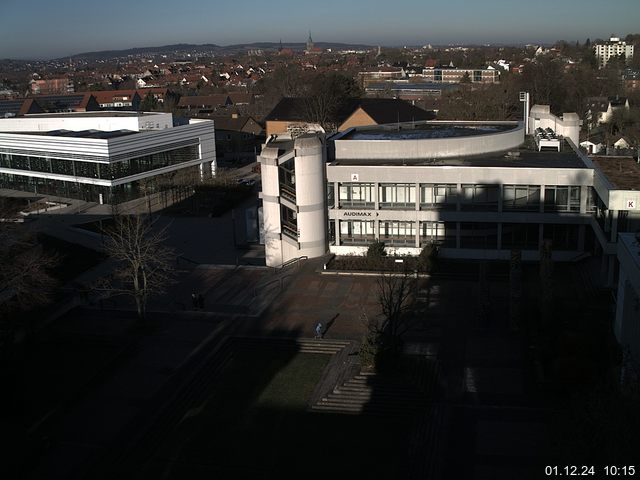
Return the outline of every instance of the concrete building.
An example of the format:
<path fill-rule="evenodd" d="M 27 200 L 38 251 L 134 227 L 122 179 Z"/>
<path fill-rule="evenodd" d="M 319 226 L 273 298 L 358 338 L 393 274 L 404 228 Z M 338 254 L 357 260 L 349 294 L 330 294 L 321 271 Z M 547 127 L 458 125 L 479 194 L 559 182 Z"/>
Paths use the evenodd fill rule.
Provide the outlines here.
<path fill-rule="evenodd" d="M 53 79 L 44 79 L 32 80 L 29 85 L 31 93 L 35 95 L 51 95 L 72 93 L 75 91 L 73 81 L 67 78 L 55 78 Z"/>
<path fill-rule="evenodd" d="M 201 175 L 214 175 L 216 165 L 214 124 L 209 120 L 191 120 L 188 125 L 176 125 L 170 113 L 104 112 L 42 114 L 0 119 L 0 187 L 102 203 L 118 203 L 139 197 L 162 187 L 176 171 L 190 169 Z"/>
<path fill-rule="evenodd" d="M 599 43 L 594 45 L 595 54 L 599 68 L 603 68 L 608 63 L 609 59 L 613 57 L 624 56 L 626 62 L 628 63 L 633 58 L 634 52 L 634 44 L 628 44 L 624 41 L 621 41 L 619 37 L 612 36 L 607 42 Z"/>
<path fill-rule="evenodd" d="M 537 260 L 543 239 L 552 239 L 555 260 L 567 261 L 594 254 L 600 255 L 607 282 L 614 285 L 617 232 L 640 228 L 640 183 L 632 184 L 634 176 L 624 175 L 625 184 L 610 177 L 616 166 L 595 164 L 575 146 L 580 121 L 575 114 L 564 114 L 562 118 L 554 118 L 544 106 L 534 106 L 526 123 L 532 131 L 554 125 L 559 148 L 538 148 L 533 136 L 525 136 L 525 124 L 516 122 L 447 122 L 433 121 L 354 128 L 325 139 L 309 134 L 296 138 L 284 135 L 271 138 L 265 146 L 259 159 L 262 169 L 262 193 L 267 264 L 275 266 L 300 256 L 314 257 L 329 252 L 337 254 L 364 254 L 372 241 L 384 241 L 389 254 L 417 255 L 426 243 L 438 243 L 442 257 L 468 259 L 508 259 L 512 249 L 520 249 L 524 260 Z"/>
<path fill-rule="evenodd" d="M 474 69 L 467 69 L 448 67 L 440 67 L 438 68 L 425 68 L 422 74 L 423 80 L 426 82 L 451 84 L 460 83 L 467 79 L 471 83 L 499 83 L 499 71 L 494 68 Z"/>
<path fill-rule="evenodd" d="M 623 233 L 619 235 L 617 254 L 618 261 L 620 266 L 618 283 L 616 317 L 614 328 L 614 332 L 618 341 L 623 347 L 626 356 L 630 356 L 637 364 L 640 360 L 640 234 Z"/>

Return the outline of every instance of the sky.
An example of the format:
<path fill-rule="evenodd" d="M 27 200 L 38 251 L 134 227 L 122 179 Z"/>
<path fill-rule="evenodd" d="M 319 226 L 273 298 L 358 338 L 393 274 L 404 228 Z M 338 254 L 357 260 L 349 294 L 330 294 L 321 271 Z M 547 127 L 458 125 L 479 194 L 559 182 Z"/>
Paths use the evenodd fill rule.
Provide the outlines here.
<path fill-rule="evenodd" d="M 305 42 L 310 30 L 314 41 L 342 42 L 384 46 L 500 43 L 505 44 L 552 43 L 558 40 L 579 41 L 640 32 L 640 0 L 393 0 L 316 0 L 312 2 L 284 0 L 133 0 L 28 0 L 0 0 L 0 58 L 50 59 L 86 52 L 185 43 L 226 45 L 257 42 Z"/>

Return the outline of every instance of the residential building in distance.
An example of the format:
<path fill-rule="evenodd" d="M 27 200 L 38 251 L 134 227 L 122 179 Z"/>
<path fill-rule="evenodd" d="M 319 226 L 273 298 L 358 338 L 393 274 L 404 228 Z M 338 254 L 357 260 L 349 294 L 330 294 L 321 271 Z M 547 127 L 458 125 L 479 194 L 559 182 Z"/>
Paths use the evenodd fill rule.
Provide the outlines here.
<path fill-rule="evenodd" d="M 407 122 L 427 120 L 435 117 L 434 112 L 426 111 L 402 100 L 379 98 L 353 98 L 345 102 L 336 114 L 338 123 L 336 128 L 340 131 L 356 126 L 376 125 L 395 122 Z M 311 126 L 310 116 L 305 98 L 299 97 L 284 97 L 279 102 L 265 118 L 267 137 L 274 134 L 288 133 L 293 128 L 300 130 L 305 125 Z"/>
<path fill-rule="evenodd" d="M 612 57 L 624 56 L 626 62 L 628 63 L 633 58 L 634 52 L 634 44 L 628 44 L 617 37 L 611 35 L 609 41 L 595 44 L 594 47 L 595 54 L 598 66 L 600 69 L 604 67 Z"/>
<path fill-rule="evenodd" d="M 222 116 L 214 117 L 216 144 L 216 160 L 219 165 L 223 163 L 235 165 L 245 162 L 255 162 L 260 149 L 260 145 L 264 142 L 264 130 L 260 124 L 251 116 L 242 116 L 234 113 L 230 116 L 220 117 Z"/>
<path fill-rule="evenodd" d="M 53 79 L 44 79 L 32 80 L 29 85 L 31 94 L 36 95 L 50 95 L 61 94 L 74 93 L 74 82 L 67 78 L 55 78 Z"/>
<path fill-rule="evenodd" d="M 523 260 L 537 260 L 544 239 L 552 240 L 555 260 L 568 261 L 600 251 L 608 285 L 614 284 L 617 233 L 640 228 L 640 179 L 633 185 L 633 176 L 625 175 L 626 183 L 616 184 L 610 180 L 611 171 L 596 164 L 577 148 L 580 121 L 576 114 L 569 113 L 553 120 L 547 106 L 533 106 L 527 121 L 532 140 L 543 129 L 553 144 L 539 146 L 538 141 L 528 141 L 523 122 L 454 122 L 432 121 L 350 128 L 323 141 L 322 135 L 308 134 L 295 138 L 281 134 L 268 140 L 260 155 L 265 244 L 267 264 L 274 266 L 300 256 L 314 257 L 328 253 L 363 255 L 372 241 L 384 241 L 389 253 L 416 255 L 430 241 L 438 244 L 443 258 L 508 260 L 512 249 L 521 250 Z M 557 125 L 559 133 L 553 132 L 549 125 Z"/>
<path fill-rule="evenodd" d="M 500 74 L 498 70 L 492 67 L 480 69 L 466 69 L 443 66 L 434 68 L 424 68 L 422 75 L 425 82 L 452 84 L 461 83 L 465 81 L 472 83 L 498 83 Z"/>
<path fill-rule="evenodd" d="M 95 91 L 91 93 L 96 99 L 102 110 L 121 110 L 138 111 L 142 100 L 141 95 L 135 90 L 113 90 L 111 91 Z"/>
<path fill-rule="evenodd" d="M 74 93 L 70 94 L 48 95 L 37 95 L 29 98 L 34 100 L 41 107 L 44 112 L 51 113 L 74 112 L 83 112 L 100 111 L 100 106 L 95 97 L 92 93 Z"/>
<path fill-rule="evenodd" d="M 627 97 L 613 96 L 611 97 L 592 97 L 587 99 L 587 105 L 585 113 L 585 120 L 590 130 L 600 124 L 609 122 L 616 110 L 630 110 L 630 105 Z"/>
<path fill-rule="evenodd" d="M 623 79 L 625 91 L 629 92 L 636 91 L 640 90 L 640 70 L 636 69 L 628 68 L 623 72 Z"/>
<path fill-rule="evenodd" d="M 171 113 L 99 112 L 27 115 L 14 118 L 0 119 L 0 187 L 99 203 L 119 203 L 137 198 L 161 188 L 179 170 L 191 169 L 196 175 L 207 176 L 214 175 L 216 166 L 214 125 L 212 121 L 192 119 L 188 125 L 175 126 Z"/>

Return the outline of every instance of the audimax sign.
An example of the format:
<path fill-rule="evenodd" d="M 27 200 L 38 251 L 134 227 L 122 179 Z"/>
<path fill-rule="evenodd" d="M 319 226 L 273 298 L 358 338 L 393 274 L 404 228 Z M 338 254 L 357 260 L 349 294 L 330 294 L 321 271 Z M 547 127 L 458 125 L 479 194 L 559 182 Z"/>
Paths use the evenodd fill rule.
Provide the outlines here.
<path fill-rule="evenodd" d="M 372 217 L 376 216 L 376 217 L 380 214 L 376 212 L 366 211 L 348 211 L 343 213 L 344 218 L 345 217 Z"/>

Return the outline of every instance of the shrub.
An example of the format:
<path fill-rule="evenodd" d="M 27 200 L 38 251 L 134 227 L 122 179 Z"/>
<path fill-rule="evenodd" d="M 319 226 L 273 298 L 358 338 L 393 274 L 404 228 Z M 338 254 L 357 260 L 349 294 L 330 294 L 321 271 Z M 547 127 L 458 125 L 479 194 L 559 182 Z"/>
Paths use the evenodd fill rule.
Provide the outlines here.
<path fill-rule="evenodd" d="M 369 268 L 379 268 L 382 264 L 386 255 L 385 247 L 385 243 L 380 241 L 375 241 L 369 245 L 366 256 L 367 262 Z"/>
<path fill-rule="evenodd" d="M 369 370 L 374 370 L 376 365 L 376 360 L 379 352 L 378 341 L 378 335 L 374 330 L 369 330 L 364 336 L 358 353 L 362 369 Z"/>
<path fill-rule="evenodd" d="M 432 273 L 436 269 L 439 250 L 438 246 L 432 242 L 428 242 L 423 248 L 418 258 L 418 266 L 419 270 L 428 273 Z"/>

